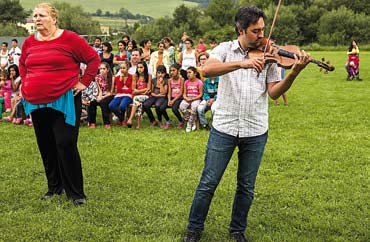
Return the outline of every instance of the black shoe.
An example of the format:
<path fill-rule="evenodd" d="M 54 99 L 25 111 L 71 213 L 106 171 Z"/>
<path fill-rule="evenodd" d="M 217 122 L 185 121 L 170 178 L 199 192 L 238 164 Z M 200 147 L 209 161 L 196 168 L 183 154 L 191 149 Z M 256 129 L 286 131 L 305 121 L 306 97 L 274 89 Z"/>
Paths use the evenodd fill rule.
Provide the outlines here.
<path fill-rule="evenodd" d="M 248 240 L 247 240 L 242 232 L 232 232 L 234 233 L 230 233 L 231 240 L 232 239 L 236 241 L 234 242 L 248 242 Z"/>
<path fill-rule="evenodd" d="M 188 230 L 185 235 L 184 240 L 184 242 L 196 242 L 200 241 L 201 237 L 201 232 L 194 231 Z"/>
<path fill-rule="evenodd" d="M 81 198 L 79 199 L 75 199 L 73 200 L 73 204 L 76 206 L 78 206 L 86 204 L 86 199 L 85 198 Z"/>
<path fill-rule="evenodd" d="M 61 195 L 64 191 L 65 190 L 61 190 L 61 191 L 56 193 L 49 191 L 44 194 L 41 198 L 41 200 L 47 200 L 51 198 L 56 195 Z"/>

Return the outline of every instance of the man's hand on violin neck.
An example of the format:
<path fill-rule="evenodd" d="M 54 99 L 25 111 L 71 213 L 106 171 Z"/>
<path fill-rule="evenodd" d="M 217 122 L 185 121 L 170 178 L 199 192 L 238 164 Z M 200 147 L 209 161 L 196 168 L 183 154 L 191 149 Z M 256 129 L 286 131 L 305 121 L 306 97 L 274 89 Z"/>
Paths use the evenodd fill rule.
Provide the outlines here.
<path fill-rule="evenodd" d="M 309 53 L 307 53 L 303 50 L 301 50 L 298 55 L 299 56 L 295 55 L 295 63 L 292 68 L 292 71 L 299 73 L 302 69 L 303 70 L 312 59 Z"/>
<path fill-rule="evenodd" d="M 241 62 L 241 68 L 252 68 L 256 70 L 258 72 L 262 72 L 262 71 L 264 68 L 265 63 L 265 59 L 262 57 L 258 57 L 256 58 L 246 59 L 245 61 Z"/>

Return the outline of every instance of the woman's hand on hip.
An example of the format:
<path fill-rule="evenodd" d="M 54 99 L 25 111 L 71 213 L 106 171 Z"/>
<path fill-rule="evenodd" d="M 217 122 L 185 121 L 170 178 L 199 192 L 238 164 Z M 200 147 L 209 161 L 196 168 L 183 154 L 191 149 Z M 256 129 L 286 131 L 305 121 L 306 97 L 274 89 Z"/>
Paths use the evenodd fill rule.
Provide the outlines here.
<path fill-rule="evenodd" d="M 75 86 L 71 89 L 73 89 L 73 93 L 75 97 L 78 93 L 79 93 L 87 88 L 85 85 L 80 82 L 77 82 Z"/>

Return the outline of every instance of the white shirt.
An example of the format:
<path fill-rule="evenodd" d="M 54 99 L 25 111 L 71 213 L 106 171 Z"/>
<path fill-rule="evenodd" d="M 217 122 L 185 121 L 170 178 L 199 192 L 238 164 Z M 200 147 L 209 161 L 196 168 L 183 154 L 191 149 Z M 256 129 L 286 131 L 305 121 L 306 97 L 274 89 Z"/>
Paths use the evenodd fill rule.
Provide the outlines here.
<path fill-rule="evenodd" d="M 267 64 L 262 72 L 258 74 L 256 70 L 251 68 L 245 69 L 239 69 L 220 76 L 219 82 L 217 99 L 213 105 L 213 120 L 212 124 L 215 129 L 221 132 L 237 137 L 251 137 L 264 134 L 268 129 L 268 104 L 267 83 L 280 81 L 280 76 L 276 63 Z M 222 43 L 215 48 L 210 54 L 210 58 L 215 58 L 222 62 L 242 61 L 248 58 L 248 54 L 241 49 L 237 40 Z"/>
<path fill-rule="evenodd" d="M 19 59 L 21 54 L 21 50 L 18 46 L 14 48 L 12 47 L 9 51 L 9 56 L 12 56 L 13 57 L 13 61 L 9 61 L 10 63 L 8 64 L 17 64 L 15 65 L 19 66 Z"/>
<path fill-rule="evenodd" d="M 1 65 L 6 67 L 7 65 L 8 67 L 8 61 L 9 53 L 9 49 L 8 51 L 7 49 L 5 54 L 2 53 L 2 50 L 0 50 L 0 63 Z"/>
<path fill-rule="evenodd" d="M 193 51 L 189 54 L 186 53 L 186 50 L 182 52 L 182 68 L 183 70 L 187 70 L 190 66 L 196 67 L 196 59 L 195 50 L 191 50 Z"/>

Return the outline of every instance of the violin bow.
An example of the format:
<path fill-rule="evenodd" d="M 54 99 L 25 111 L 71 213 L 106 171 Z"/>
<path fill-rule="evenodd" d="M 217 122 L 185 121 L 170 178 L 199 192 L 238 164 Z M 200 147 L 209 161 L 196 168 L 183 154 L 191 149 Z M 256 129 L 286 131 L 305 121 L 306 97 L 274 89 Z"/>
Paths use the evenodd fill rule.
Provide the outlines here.
<path fill-rule="evenodd" d="M 264 50 L 264 56 L 263 54 L 264 58 L 266 53 L 267 47 L 268 45 L 269 47 L 270 41 L 270 40 L 273 30 L 277 17 L 279 11 L 280 5 L 281 7 L 282 0 L 279 0 L 274 16 L 273 20 L 267 40 Z"/>

